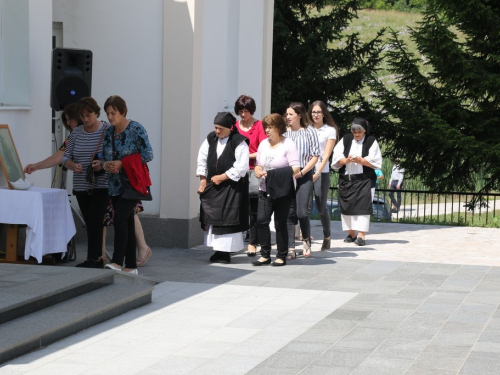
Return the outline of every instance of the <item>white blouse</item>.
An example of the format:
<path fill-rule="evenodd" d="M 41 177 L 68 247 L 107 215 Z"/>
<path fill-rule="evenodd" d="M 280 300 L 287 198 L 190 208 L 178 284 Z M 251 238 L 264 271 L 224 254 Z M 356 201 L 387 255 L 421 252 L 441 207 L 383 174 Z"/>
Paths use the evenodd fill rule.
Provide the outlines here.
<path fill-rule="evenodd" d="M 315 129 L 317 133 L 319 142 L 320 152 L 321 154 L 315 167 L 316 172 L 325 173 L 329 173 L 329 166 L 327 162 L 322 171 L 318 171 L 317 169 L 323 160 L 323 156 L 326 146 L 327 142 L 332 139 L 335 140 L 337 136 L 335 128 L 326 124 L 324 124 L 321 128 Z"/>
<path fill-rule="evenodd" d="M 379 146 L 377 141 L 375 140 L 369 150 L 369 154 L 363 158 L 372 165 L 374 169 L 380 169 L 382 166 L 382 154 Z M 331 165 L 333 169 L 340 169 L 343 165 L 338 164 L 339 160 L 345 158 L 344 153 L 344 143 L 342 138 L 336 145 L 333 152 L 332 163 Z M 365 138 L 364 136 L 360 141 L 352 140 L 350 151 L 350 155 L 362 156 L 363 142 Z M 358 174 L 363 173 L 363 165 L 356 163 L 351 162 L 351 163 L 346 164 L 345 174 Z"/>
<path fill-rule="evenodd" d="M 249 148 L 246 142 L 242 141 L 235 149 L 235 161 L 230 169 L 225 172 L 228 177 L 229 178 L 234 181 L 238 181 L 242 177 L 244 177 L 249 169 Z M 207 139 L 206 138 L 199 150 L 197 161 L 197 167 L 196 176 L 207 176 L 207 161 L 209 146 Z M 229 137 L 222 139 L 219 138 L 217 144 L 217 156 L 219 159 L 227 144 Z"/>

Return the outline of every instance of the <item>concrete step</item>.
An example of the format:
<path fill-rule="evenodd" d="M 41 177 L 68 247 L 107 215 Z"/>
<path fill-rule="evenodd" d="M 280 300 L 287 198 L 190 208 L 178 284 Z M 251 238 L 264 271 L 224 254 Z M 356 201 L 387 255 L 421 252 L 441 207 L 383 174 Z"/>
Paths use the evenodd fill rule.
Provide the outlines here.
<path fill-rule="evenodd" d="M 155 283 L 143 278 L 120 274 L 113 271 L 114 283 L 105 286 L 62 302 L 0 325 L 0 363 L 4 362 L 29 352 L 43 347 L 63 338 L 151 302 L 151 295 Z"/>
<path fill-rule="evenodd" d="M 38 266 L 34 265 L 0 264 L 0 324 L 13 320 L 97 289 L 112 284 L 114 271 L 110 270 Z"/>

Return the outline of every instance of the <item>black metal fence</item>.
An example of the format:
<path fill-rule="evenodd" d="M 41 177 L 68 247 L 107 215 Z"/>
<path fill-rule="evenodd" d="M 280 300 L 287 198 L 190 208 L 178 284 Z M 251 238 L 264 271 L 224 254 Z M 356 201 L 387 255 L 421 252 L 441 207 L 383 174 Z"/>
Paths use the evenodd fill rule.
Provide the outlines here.
<path fill-rule="evenodd" d="M 436 224 L 472 226 L 487 226 L 500 227 L 500 193 L 490 193 L 436 192 L 413 190 L 401 190 L 377 189 L 373 201 L 373 218 L 378 221 L 403 222 L 425 224 Z M 330 195 L 329 208 L 332 219 L 340 219 L 340 214 L 337 203 L 337 186 L 330 188 Z M 398 201 L 402 202 L 398 210 Z M 400 193 L 400 199 L 397 198 Z"/>

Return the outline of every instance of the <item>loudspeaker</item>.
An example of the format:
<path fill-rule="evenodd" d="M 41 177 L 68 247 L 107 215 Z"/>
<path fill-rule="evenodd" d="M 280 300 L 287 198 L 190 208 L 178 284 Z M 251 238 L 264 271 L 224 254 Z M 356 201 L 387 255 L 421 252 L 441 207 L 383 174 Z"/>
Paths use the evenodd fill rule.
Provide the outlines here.
<path fill-rule="evenodd" d="M 83 97 L 91 96 L 92 70 L 92 61 L 93 55 L 90 50 L 58 48 L 54 48 L 52 54 L 51 94 L 50 106 L 57 111 L 63 110 L 66 105 L 76 102 Z"/>

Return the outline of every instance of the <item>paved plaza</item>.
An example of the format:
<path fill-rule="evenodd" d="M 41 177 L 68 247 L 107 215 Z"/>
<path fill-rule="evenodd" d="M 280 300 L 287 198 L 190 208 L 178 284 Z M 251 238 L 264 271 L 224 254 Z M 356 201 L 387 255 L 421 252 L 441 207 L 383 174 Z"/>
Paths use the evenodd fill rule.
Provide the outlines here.
<path fill-rule="evenodd" d="M 373 223 L 365 247 L 342 243 L 345 236 L 338 221 L 332 222 L 332 250 L 320 252 L 322 236 L 318 220 L 312 226 L 315 241 L 311 258 L 300 256 L 283 267 L 253 267 L 244 252 L 234 256 L 230 265 L 211 264 L 207 261 L 212 252 L 202 247 L 194 249 L 171 249 L 153 248 L 153 257 L 140 270 L 140 276 L 158 281 L 151 303 L 38 350 L 0 365 L 0 374 L 120 374 L 389 374 L 500 374 L 500 229 Z M 84 258 L 84 244 L 78 244 L 78 261 Z"/>

